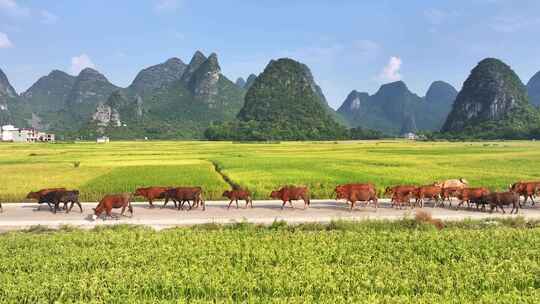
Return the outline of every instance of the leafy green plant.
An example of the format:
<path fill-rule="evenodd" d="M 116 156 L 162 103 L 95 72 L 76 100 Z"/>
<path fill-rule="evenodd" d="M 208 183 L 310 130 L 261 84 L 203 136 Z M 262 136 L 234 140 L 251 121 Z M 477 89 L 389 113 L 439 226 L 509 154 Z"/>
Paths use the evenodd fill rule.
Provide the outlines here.
<path fill-rule="evenodd" d="M 223 226 L 209 225 L 202 227 L 169 229 L 157 232 L 147 228 L 125 225 L 104 226 L 93 230 L 73 230 L 43 233 L 11 232 L 0 235 L 0 302 L 26 303 L 31 302 L 186 302 L 327 303 L 510 303 L 535 303 L 540 295 L 537 276 L 540 265 L 540 252 L 536 249 L 540 238 L 540 230 L 529 225 L 517 225 L 524 228 L 511 228 L 516 224 L 493 219 L 486 221 L 469 221 L 448 225 L 444 230 L 437 230 L 428 224 L 419 224 L 414 218 L 398 221 L 334 222 L 328 225 L 305 224 L 289 226 L 280 222 L 264 227 L 244 223 Z"/>

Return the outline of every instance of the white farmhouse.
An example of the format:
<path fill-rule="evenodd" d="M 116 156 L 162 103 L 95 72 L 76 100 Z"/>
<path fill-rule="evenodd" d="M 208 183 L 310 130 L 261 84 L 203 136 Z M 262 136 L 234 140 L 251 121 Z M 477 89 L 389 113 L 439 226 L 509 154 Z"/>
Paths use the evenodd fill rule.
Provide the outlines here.
<path fill-rule="evenodd" d="M 55 135 L 53 134 L 38 131 L 34 129 L 28 128 L 24 128 L 20 129 L 15 127 L 12 125 L 5 125 L 1 127 L 0 137 L 0 141 L 5 142 L 25 142 L 29 143 L 36 142 L 55 142 Z"/>
<path fill-rule="evenodd" d="M 103 137 L 98 137 L 96 141 L 98 143 L 104 144 L 105 143 L 109 143 L 110 140 L 109 137 L 105 136 L 101 136 Z"/>
<path fill-rule="evenodd" d="M 13 141 L 14 136 L 18 131 L 19 130 L 12 125 L 5 125 L 1 127 L 0 138 L 1 141 Z"/>
<path fill-rule="evenodd" d="M 414 134 L 416 133 L 409 132 L 404 134 L 403 133 L 402 137 L 409 140 L 415 140 L 419 139 L 418 135 Z"/>

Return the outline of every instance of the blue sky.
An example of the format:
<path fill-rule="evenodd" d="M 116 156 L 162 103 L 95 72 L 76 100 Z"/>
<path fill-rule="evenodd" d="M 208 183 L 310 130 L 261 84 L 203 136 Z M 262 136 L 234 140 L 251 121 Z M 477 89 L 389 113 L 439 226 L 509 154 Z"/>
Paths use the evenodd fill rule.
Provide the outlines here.
<path fill-rule="evenodd" d="M 188 62 L 197 49 L 206 53 L 217 52 L 224 75 L 231 79 L 262 71 L 270 59 L 289 56 L 309 65 L 333 107 L 338 107 L 352 89 L 374 93 L 381 84 L 400 79 L 405 81 L 413 92 L 423 95 L 433 80 L 445 80 L 459 89 L 473 66 L 484 57 L 497 57 L 511 65 L 525 83 L 540 69 L 540 0 L 476 0 L 428 1 L 421 0 L 399 1 L 293 0 L 219 1 L 169 0 L 114 1 L 22 0 L 0 0 L 0 65 L 18 91 L 24 91 L 41 76 L 48 74 L 53 69 L 60 69 L 73 74 L 85 66 L 94 66 L 118 86 L 127 86 L 142 68 L 162 62 L 174 56 Z"/>

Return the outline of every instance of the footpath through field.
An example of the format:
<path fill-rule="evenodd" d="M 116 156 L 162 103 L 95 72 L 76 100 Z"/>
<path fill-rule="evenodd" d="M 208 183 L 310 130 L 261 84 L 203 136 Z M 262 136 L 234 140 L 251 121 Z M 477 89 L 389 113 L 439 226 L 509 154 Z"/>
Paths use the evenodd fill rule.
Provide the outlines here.
<path fill-rule="evenodd" d="M 498 213 L 480 212 L 475 210 L 442 208 L 407 209 L 399 210 L 391 207 L 388 200 L 381 200 L 379 209 L 359 207 L 350 212 L 345 204 L 329 200 L 313 200 L 310 209 L 302 210 L 303 203 L 295 203 L 295 209 L 291 209 L 288 205 L 284 210 L 280 209 L 281 203 L 277 201 L 254 201 L 254 209 L 244 209 L 244 204 L 240 203 L 240 210 L 233 205 L 230 210 L 226 209 L 228 202 L 222 201 L 207 201 L 207 210 L 178 211 L 171 206 L 160 210 L 160 202 L 155 209 L 150 209 L 147 203 L 133 203 L 134 213 L 133 217 L 122 217 L 117 220 L 91 220 L 92 209 L 97 203 L 84 203 L 82 215 L 76 205 L 68 215 L 62 212 L 53 215 L 45 204 L 39 210 L 36 203 L 20 203 L 4 204 L 4 212 L 0 214 L 0 231 L 26 229 L 40 224 L 49 228 L 58 228 L 64 225 L 69 225 L 82 228 L 92 228 L 98 225 L 127 224 L 144 225 L 159 229 L 181 226 L 212 223 L 227 224 L 244 221 L 249 223 L 266 224 L 282 220 L 292 224 L 313 222 L 327 223 L 333 220 L 357 220 L 376 219 L 395 220 L 414 216 L 417 210 L 423 210 L 431 213 L 433 217 L 448 220 L 479 219 L 484 218 L 517 216 L 508 214 L 511 208 L 507 208 L 507 214 Z M 519 216 L 529 219 L 540 219 L 540 207 L 529 207 L 520 210 Z M 116 214 L 120 211 L 114 210 Z"/>

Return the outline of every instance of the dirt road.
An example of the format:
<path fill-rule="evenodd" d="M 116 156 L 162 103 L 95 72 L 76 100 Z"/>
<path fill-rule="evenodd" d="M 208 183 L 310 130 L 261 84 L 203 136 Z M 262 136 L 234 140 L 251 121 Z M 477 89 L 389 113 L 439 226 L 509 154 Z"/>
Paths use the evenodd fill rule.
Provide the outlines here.
<path fill-rule="evenodd" d="M 158 229 L 162 229 L 171 227 L 209 223 L 231 223 L 244 221 L 260 224 L 270 224 L 278 219 L 293 223 L 317 222 L 324 223 L 340 219 L 349 220 L 384 219 L 393 220 L 415 215 L 415 210 L 398 210 L 390 207 L 387 200 L 382 200 L 379 209 L 358 207 L 351 213 L 345 204 L 329 200 L 313 200 L 310 209 L 303 210 L 303 203 L 295 203 L 295 210 L 287 206 L 284 210 L 280 209 L 280 202 L 274 201 L 254 201 L 254 209 L 243 209 L 243 203 L 238 211 L 234 206 L 229 210 L 225 209 L 228 202 L 220 201 L 207 201 L 207 210 L 177 211 L 171 207 L 164 209 L 156 208 L 150 209 L 146 203 L 134 203 L 134 217 L 122 217 L 117 220 L 103 220 L 99 219 L 95 221 L 91 220 L 92 209 L 97 203 L 83 203 L 84 213 L 80 213 L 76 206 L 70 214 L 62 212 L 53 215 L 45 205 L 38 209 L 37 204 L 27 203 L 4 204 L 4 212 L 0 214 L 0 231 L 24 229 L 37 225 L 41 225 L 51 228 L 57 228 L 63 225 L 70 225 L 82 228 L 91 228 L 97 225 L 126 224 L 146 225 Z M 474 210 L 425 207 L 423 210 L 430 212 L 436 218 L 447 220 L 478 219 L 483 218 L 516 216 L 508 214 L 511 208 L 507 208 L 507 214 L 481 212 Z M 521 209 L 519 215 L 529 219 L 540 219 L 540 206 Z"/>

